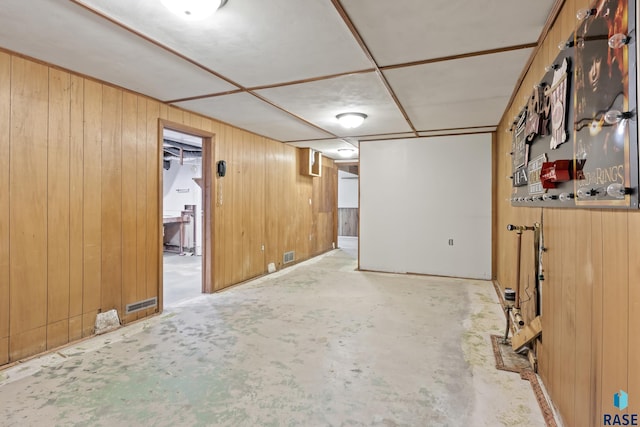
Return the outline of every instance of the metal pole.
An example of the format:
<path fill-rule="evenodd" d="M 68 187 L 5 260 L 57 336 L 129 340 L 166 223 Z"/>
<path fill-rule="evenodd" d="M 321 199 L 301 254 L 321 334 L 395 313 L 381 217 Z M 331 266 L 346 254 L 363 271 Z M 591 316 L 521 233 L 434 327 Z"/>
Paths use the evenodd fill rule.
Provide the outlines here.
<path fill-rule="evenodd" d="M 518 226 L 509 224 L 506 228 L 510 231 L 516 231 L 517 236 L 516 269 L 515 300 L 513 310 L 514 320 L 518 325 L 523 326 L 525 322 L 522 317 L 520 310 L 520 280 L 521 248 L 521 243 L 522 235 L 523 231 L 533 231 L 535 227 L 527 226 Z"/>
<path fill-rule="evenodd" d="M 518 310 L 520 309 L 520 275 L 521 253 L 521 247 L 522 231 L 518 229 L 517 233 L 516 264 L 516 274 L 515 297 L 515 309 Z"/>

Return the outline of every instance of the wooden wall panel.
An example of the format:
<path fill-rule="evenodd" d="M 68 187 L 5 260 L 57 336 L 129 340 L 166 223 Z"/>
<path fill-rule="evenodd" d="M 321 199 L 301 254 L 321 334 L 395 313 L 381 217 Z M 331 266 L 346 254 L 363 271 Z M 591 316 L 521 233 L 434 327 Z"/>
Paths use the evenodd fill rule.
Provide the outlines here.
<path fill-rule="evenodd" d="M 47 350 L 51 350 L 64 345 L 69 342 L 69 322 L 68 318 L 63 320 L 47 324 L 46 337 L 47 341 L 46 346 Z"/>
<path fill-rule="evenodd" d="M 323 161 L 322 176 L 314 180 L 316 189 L 313 196 L 318 198 L 318 213 L 314 212 L 312 220 L 315 224 L 315 228 L 314 232 L 317 237 L 313 251 L 313 256 L 323 252 L 337 244 L 337 186 L 338 178 L 337 169 L 334 164 L 333 160 L 325 158 Z"/>
<path fill-rule="evenodd" d="M 583 404 L 580 409 L 583 411 L 588 411 L 592 416 L 590 425 L 594 426 L 600 424 L 599 420 L 602 420 L 602 407 L 601 402 L 603 401 L 602 388 L 602 368 L 604 347 L 603 346 L 603 327 L 604 323 L 603 312 L 603 297 L 605 286 L 605 280 L 603 274 L 603 246 L 602 242 L 603 236 L 603 211 L 591 211 L 591 234 L 593 277 L 592 305 L 590 314 L 591 318 L 591 327 L 592 331 L 591 340 L 591 367 L 589 379 L 591 385 L 590 389 L 591 397 L 588 404 Z M 588 307 L 581 307 L 581 310 L 586 310 Z"/>
<path fill-rule="evenodd" d="M 203 117 L 201 125 L 201 129 L 211 135 L 203 140 L 203 154 L 201 170 L 202 186 L 202 201 L 203 211 L 199 227 L 202 235 L 203 252 L 202 263 L 203 274 L 202 291 L 206 293 L 210 293 L 214 291 L 214 257 L 217 251 L 213 250 L 213 243 L 216 237 L 216 232 L 214 219 L 216 210 L 215 205 L 216 198 L 215 189 L 215 184 L 217 176 L 215 172 L 216 148 L 216 135 L 212 133 L 213 129 L 212 120 Z"/>
<path fill-rule="evenodd" d="M 9 363 L 10 360 L 9 355 L 9 337 L 7 336 L 8 337 L 0 338 L 0 366 Z M 8 311 L 7 314 L 8 316 Z"/>
<path fill-rule="evenodd" d="M 246 159 L 243 186 L 243 192 L 244 204 L 243 208 L 244 236 L 243 246 L 244 258 L 247 262 L 244 273 L 244 278 L 256 277 L 266 272 L 265 255 L 262 248 L 263 242 L 265 217 L 264 216 L 265 209 L 264 190 L 265 185 L 264 178 L 265 169 L 264 165 L 265 149 L 264 138 L 256 135 L 247 135 L 248 148 L 243 157 Z"/>
<path fill-rule="evenodd" d="M 102 140 L 102 85 L 89 80 L 85 80 L 84 87 L 84 144 L 83 207 L 83 225 L 84 231 L 83 240 L 83 319 L 82 330 L 83 337 L 93 334 L 95 315 L 100 307 L 101 300 L 102 266 L 102 235 L 101 226 L 102 198 L 101 194 Z"/>
<path fill-rule="evenodd" d="M 10 305 L 10 242 L 9 238 L 10 232 L 10 158 L 8 154 L 10 150 L 10 122 L 11 112 L 10 108 L 11 102 L 10 96 L 11 92 L 11 58 L 8 54 L 0 53 L 0 135 L 4 135 L 0 139 L 0 151 L 6 155 L 0 157 L 0 365 L 8 362 L 8 340 L 10 328 L 10 315 L 9 311 Z"/>
<path fill-rule="evenodd" d="M 231 220 L 227 223 L 231 228 L 230 242 L 228 244 L 232 261 L 231 268 L 231 284 L 241 280 L 243 276 L 243 219 L 242 215 L 243 181 L 244 177 L 243 170 L 242 154 L 246 149 L 246 142 L 244 138 L 244 132 L 238 129 L 232 129 L 233 149 L 231 159 L 231 168 L 232 174 L 229 178 L 227 186 L 227 191 L 224 195 L 224 200 L 231 209 Z"/>
<path fill-rule="evenodd" d="M 238 171 L 234 163 L 234 145 L 239 142 L 233 138 L 234 129 L 226 128 L 219 133 L 221 144 L 220 150 L 221 160 L 226 160 L 227 167 L 226 176 L 216 181 L 217 185 L 217 207 L 221 215 L 217 219 L 216 226 L 219 230 L 214 241 L 214 245 L 220 257 L 222 257 L 222 262 L 213 265 L 215 269 L 221 268 L 220 276 L 222 279 L 220 283 L 213 287 L 217 289 L 221 289 L 234 283 L 234 270 L 238 270 L 234 263 L 235 259 L 234 252 L 234 240 L 238 240 L 234 233 L 234 200 L 235 196 L 233 182 L 237 179 Z M 233 145 L 230 141 L 234 141 Z"/>
<path fill-rule="evenodd" d="M 559 351 L 555 351 L 561 344 L 560 334 L 561 328 L 561 313 L 551 309 L 556 302 L 560 300 L 562 295 L 561 268 L 562 249 L 561 244 L 561 225 L 559 219 L 561 211 L 554 209 L 549 209 L 544 212 L 544 238 L 548 256 L 546 259 L 545 276 L 543 295 L 547 296 L 543 302 L 548 305 L 542 305 L 542 319 L 543 331 L 543 340 L 549 352 L 546 366 L 541 365 L 541 370 L 545 373 L 544 377 L 549 390 L 558 393 L 561 382 L 562 362 Z"/>
<path fill-rule="evenodd" d="M 299 175 L 297 149 L 118 88 L 8 54 L 0 53 L 0 130 L 11 137 L 0 139 L 0 147 L 10 154 L 0 160 L 0 365 L 94 334 L 96 314 L 114 307 L 122 313 L 126 303 L 158 295 L 161 278 L 160 217 L 161 151 L 158 136 L 161 119 L 215 134 L 211 162 L 227 160 L 227 177 L 214 181 L 211 211 L 214 221 L 212 232 L 214 250 L 209 254 L 213 289 L 218 290 L 264 273 L 268 258 L 281 268 L 283 251 L 296 251 L 296 262 L 331 248 L 335 233 L 335 193 L 337 186 L 335 165 L 327 159 L 322 179 Z M 157 312 L 155 308 L 124 317 L 125 323 Z"/>
<path fill-rule="evenodd" d="M 564 308 L 561 312 L 560 319 L 561 319 L 559 335 L 559 355 L 563 356 L 556 361 L 560 376 L 560 383 L 559 392 L 562 397 L 562 411 L 564 420 L 570 425 L 575 425 L 575 409 L 574 405 L 575 399 L 575 369 L 566 369 L 567 363 L 571 366 L 575 366 L 576 354 L 575 342 L 576 338 L 575 322 L 576 310 L 575 304 L 576 296 L 575 272 L 578 265 L 575 261 L 576 249 L 576 239 L 571 239 L 562 234 L 560 245 L 560 254 L 562 290 L 560 296 Z M 568 230 L 575 227 L 575 211 L 559 212 L 561 230 Z"/>
<path fill-rule="evenodd" d="M 640 212 L 629 212 L 628 222 L 629 226 L 629 246 L 628 255 L 629 275 L 628 281 L 629 285 L 628 310 L 629 315 L 628 369 L 628 392 L 630 396 L 640 396 L 640 337 L 638 333 L 635 333 L 637 326 L 640 325 L 640 264 L 638 261 L 638 254 L 640 254 Z M 640 412 L 636 403 L 633 408 L 636 412 Z M 634 402 L 639 402 L 638 398 L 634 397 Z"/>
<path fill-rule="evenodd" d="M 185 115 L 184 111 L 176 107 L 170 106 L 168 108 L 168 120 L 174 122 L 183 124 L 184 122 L 184 115 Z"/>
<path fill-rule="evenodd" d="M 80 339 L 82 327 L 81 321 L 83 310 L 83 275 L 84 253 L 83 247 L 84 243 L 84 165 L 84 79 L 72 74 L 70 82 L 70 119 L 69 164 L 69 245 L 70 249 L 69 258 L 69 318 L 80 319 L 80 328 L 77 321 L 70 323 L 69 340 Z"/>
<path fill-rule="evenodd" d="M 68 73 L 53 69 L 49 72 L 48 169 L 48 208 L 47 236 L 48 250 L 48 290 L 48 315 L 47 324 L 57 325 L 47 330 L 47 348 L 53 348 L 68 342 L 68 324 L 61 324 L 69 318 L 69 293 L 70 273 L 69 269 L 70 253 L 70 214 L 69 210 L 70 200 L 70 77 Z"/>
<path fill-rule="evenodd" d="M 138 298 L 137 279 L 137 205 L 137 155 L 137 115 L 138 99 L 136 95 L 124 92 L 122 100 L 122 135 L 121 140 L 122 154 L 121 158 L 122 166 L 122 212 L 121 242 L 122 254 L 122 289 L 121 318 L 125 324 L 138 318 L 136 313 L 126 316 L 124 314 L 124 307 L 128 304 L 144 299 Z"/>
<path fill-rule="evenodd" d="M 193 113 L 185 112 L 184 115 L 184 124 L 191 127 L 195 129 L 203 129 L 203 120 L 202 116 Z"/>
<path fill-rule="evenodd" d="M 160 115 L 160 103 L 147 99 L 147 125 L 145 154 L 146 152 L 146 171 L 147 175 L 146 200 L 146 243 L 147 247 L 146 266 L 146 298 L 161 297 L 158 293 L 160 277 L 159 272 L 159 259 L 157 254 L 160 250 L 159 238 L 161 231 L 159 221 L 160 216 L 159 207 L 159 187 L 161 170 L 159 168 L 159 150 L 158 119 Z M 147 315 L 154 313 L 158 309 L 152 308 L 146 311 Z"/>
<path fill-rule="evenodd" d="M 298 229 L 295 220 L 295 216 L 291 214 L 292 210 L 298 209 L 297 199 L 296 178 L 299 173 L 288 168 L 287 165 L 293 165 L 299 171 L 298 151 L 289 149 L 288 147 L 284 147 L 282 159 L 282 165 L 281 174 L 283 197 L 282 204 L 278 216 L 280 221 L 279 228 L 281 235 L 280 244 L 281 242 L 281 250 L 278 260 L 281 265 L 284 252 L 290 251 L 296 249 L 296 236 L 294 230 Z M 283 228 L 283 224 L 289 226 Z"/>
<path fill-rule="evenodd" d="M 43 352 L 46 350 L 46 344 L 47 326 L 43 326 L 34 328 L 22 333 L 12 334 L 9 339 L 10 361 L 20 360 L 31 355 Z"/>
<path fill-rule="evenodd" d="M 338 231 L 338 235 L 343 236 L 358 236 L 358 226 L 359 208 L 338 208 L 338 220 L 339 226 Z"/>
<path fill-rule="evenodd" d="M 594 272 L 592 255 L 591 222 L 591 213 L 586 210 L 575 211 L 575 225 L 578 230 L 585 230 L 583 240 L 575 247 L 575 258 L 584 260 L 584 263 L 575 263 L 575 302 L 574 306 L 575 316 L 575 369 L 573 374 L 575 378 L 574 425 L 588 426 L 593 415 L 582 406 L 591 400 L 591 365 L 592 353 L 591 349 L 592 341 L 592 330 L 591 319 L 593 300 Z"/>
<path fill-rule="evenodd" d="M 70 342 L 78 340 L 82 338 L 82 333 L 83 333 L 82 329 L 83 315 L 74 316 L 69 318 L 69 324 L 68 326 L 69 330 L 68 334 Z"/>
<path fill-rule="evenodd" d="M 102 151 L 101 186 L 102 208 L 101 212 L 102 256 L 101 311 L 107 311 L 113 309 L 121 310 L 122 294 L 122 144 L 121 140 L 122 124 L 122 91 L 104 85 L 103 89 L 102 128 L 102 140 L 101 147 Z"/>
<path fill-rule="evenodd" d="M 618 389 L 625 389 L 632 395 L 640 394 L 638 387 L 638 340 L 632 332 L 640 320 L 637 316 L 640 295 L 636 289 L 640 274 L 637 257 L 639 211 L 559 209 L 544 209 L 544 238 L 548 252 L 543 255 L 545 274 L 542 298 L 542 342 L 537 346 L 539 371 L 547 390 L 566 425 L 594 426 L 601 425 L 603 413 L 612 411 L 612 396 Z M 510 174 L 509 158 L 501 159 L 502 153 L 510 151 L 510 135 L 504 131 L 522 106 L 521 101 L 532 84 L 537 82 L 543 74 L 543 68 L 559 54 L 556 46 L 573 32 L 577 23 L 575 16 L 578 9 L 590 6 L 592 2 L 584 0 L 566 0 L 554 27 L 548 34 L 521 87 L 502 120 L 497 133 L 497 172 L 496 235 L 494 252 L 496 256 L 496 278 L 502 287 L 509 285 L 514 255 L 502 227 L 508 223 L 525 223 L 538 215 L 533 208 L 513 208 L 504 200 L 509 196 L 510 182 L 501 178 Z"/>
<path fill-rule="evenodd" d="M 139 301 L 147 297 L 147 228 L 146 224 L 147 218 L 147 160 L 146 156 L 147 146 L 147 101 L 143 98 L 138 99 L 137 116 L 137 123 L 136 146 L 135 156 L 136 160 L 136 294 Z M 138 311 L 137 318 L 141 318 L 146 314 Z"/>
<path fill-rule="evenodd" d="M 45 66 L 15 57 L 12 59 L 11 98 L 10 201 L 10 216 L 11 220 L 10 241 L 10 358 L 15 359 L 24 355 L 44 350 L 46 346 L 47 296 L 47 133 L 49 69 Z"/>
<path fill-rule="evenodd" d="M 283 157 L 284 145 L 276 142 L 272 142 L 267 145 L 265 163 L 269 166 L 265 168 L 265 182 L 269 184 L 265 186 L 265 242 L 267 242 L 265 250 L 265 264 L 274 263 L 277 268 L 281 268 L 282 264 L 282 255 L 284 251 L 281 240 L 281 231 L 279 227 L 280 210 L 284 202 L 286 197 L 283 190 L 284 185 L 283 170 Z"/>
<path fill-rule="evenodd" d="M 603 257 L 602 262 L 604 282 L 604 289 L 602 298 L 603 316 L 603 340 L 602 345 L 605 350 L 602 356 L 602 394 L 604 398 L 602 404 L 602 412 L 611 412 L 613 409 L 610 397 L 619 390 L 628 390 L 628 364 L 629 320 L 628 306 L 629 288 L 628 215 L 628 211 L 606 211 L 606 218 L 602 225 L 602 237 Z"/>
<path fill-rule="evenodd" d="M 239 197 L 235 205 L 236 212 L 240 214 L 240 229 L 239 240 L 241 241 L 240 264 L 243 277 L 250 275 L 254 254 L 254 249 L 252 246 L 253 223 L 259 221 L 262 217 L 257 215 L 252 218 L 251 213 L 254 202 L 257 192 L 261 190 L 261 186 L 257 186 L 251 187 L 253 171 L 255 151 L 254 138 L 245 132 L 241 132 L 241 136 L 243 143 L 240 149 L 242 150 L 236 157 L 240 170 L 240 180 L 238 183 L 240 186 Z"/>
<path fill-rule="evenodd" d="M 286 167 L 283 171 L 283 193 L 288 196 L 284 202 L 284 208 L 280 212 L 286 212 L 282 217 L 283 224 L 280 225 L 280 229 L 283 233 L 283 252 L 294 250 L 299 246 L 298 238 L 302 236 L 307 239 L 308 231 L 299 227 L 301 215 L 309 206 L 300 203 L 300 191 L 297 187 L 297 183 L 299 178 L 299 158 L 297 150 L 285 147 L 284 156 L 284 161 L 285 165 L 294 165 L 295 171 Z M 292 213 L 297 211 L 299 215 Z M 296 256 L 301 257 L 300 252 Z M 282 260 L 282 253 L 279 258 Z"/>

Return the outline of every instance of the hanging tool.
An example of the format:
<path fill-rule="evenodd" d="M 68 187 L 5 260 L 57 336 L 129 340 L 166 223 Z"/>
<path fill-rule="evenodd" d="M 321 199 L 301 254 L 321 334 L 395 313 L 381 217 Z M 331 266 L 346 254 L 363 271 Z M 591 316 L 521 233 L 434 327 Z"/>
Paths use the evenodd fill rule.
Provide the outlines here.
<path fill-rule="evenodd" d="M 515 321 L 520 327 L 525 324 L 520 311 L 520 275 L 521 253 L 521 245 L 522 233 L 525 231 L 533 231 L 537 228 L 534 226 L 526 226 L 510 224 L 506 226 L 508 231 L 516 231 L 517 238 L 516 257 L 516 274 L 515 297 L 515 301 L 513 309 L 513 313 Z"/>

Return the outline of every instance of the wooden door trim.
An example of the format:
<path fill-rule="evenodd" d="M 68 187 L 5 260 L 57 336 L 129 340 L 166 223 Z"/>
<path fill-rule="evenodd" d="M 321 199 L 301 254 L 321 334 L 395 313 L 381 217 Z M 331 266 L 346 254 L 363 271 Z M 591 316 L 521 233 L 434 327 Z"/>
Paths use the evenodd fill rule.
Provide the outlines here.
<path fill-rule="evenodd" d="M 215 143 L 215 134 L 204 130 L 159 118 L 158 127 L 158 161 L 159 167 L 158 210 L 157 214 L 160 219 L 158 231 L 159 244 L 158 249 L 158 279 L 158 302 L 159 312 L 163 311 L 163 246 L 162 242 L 163 192 L 163 133 L 164 129 L 172 130 L 202 138 L 202 177 L 203 181 L 202 192 L 202 208 L 203 212 L 202 231 L 202 293 L 213 293 L 213 235 L 214 231 L 212 205 L 213 196 L 212 179 L 212 166 Z"/>

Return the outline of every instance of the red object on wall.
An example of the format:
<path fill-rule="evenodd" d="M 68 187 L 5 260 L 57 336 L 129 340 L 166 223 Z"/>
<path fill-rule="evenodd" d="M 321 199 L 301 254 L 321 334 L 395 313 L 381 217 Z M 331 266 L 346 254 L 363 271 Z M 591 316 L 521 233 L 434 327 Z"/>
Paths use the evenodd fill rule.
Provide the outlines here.
<path fill-rule="evenodd" d="M 558 160 L 554 162 L 547 162 L 543 163 L 541 171 L 541 180 L 543 188 L 556 188 L 555 182 L 565 182 L 571 180 L 572 164 L 574 163 L 570 160 Z"/>

